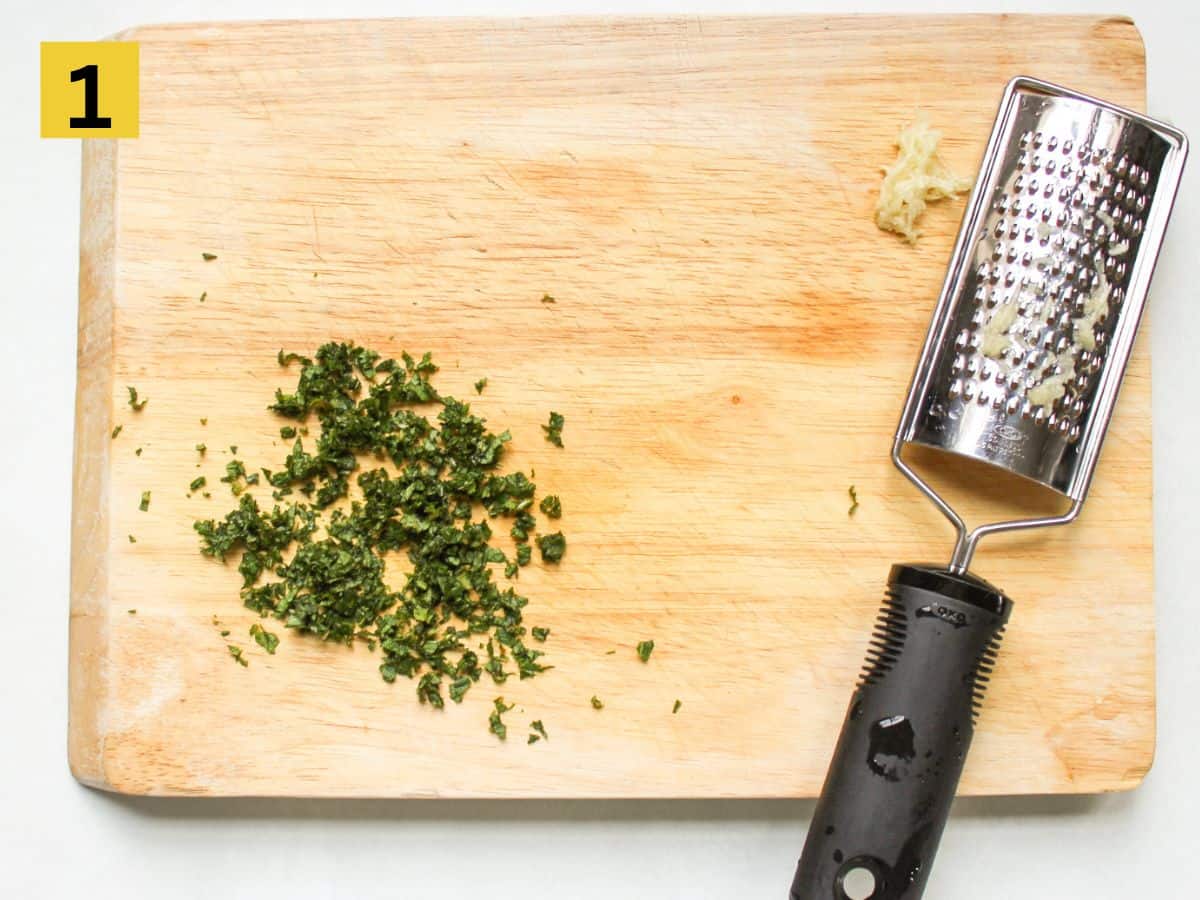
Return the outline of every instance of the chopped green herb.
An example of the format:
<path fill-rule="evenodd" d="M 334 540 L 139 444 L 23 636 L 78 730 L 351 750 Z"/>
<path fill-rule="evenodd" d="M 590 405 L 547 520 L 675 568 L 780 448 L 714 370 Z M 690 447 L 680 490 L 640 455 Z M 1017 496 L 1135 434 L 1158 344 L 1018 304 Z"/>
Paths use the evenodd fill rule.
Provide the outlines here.
<path fill-rule="evenodd" d="M 123 429 L 123 425 L 119 424 L 114 427 L 111 433 L 111 439 L 116 439 L 117 437 Z"/>
<path fill-rule="evenodd" d="M 237 445 L 230 445 L 229 451 L 232 455 L 236 455 L 238 451 Z"/>
<path fill-rule="evenodd" d="M 539 735 L 531 733 L 528 737 L 527 744 L 532 744 L 537 743 L 540 739 Z"/>
<path fill-rule="evenodd" d="M 294 439 L 296 436 L 296 429 L 292 426 L 282 426 L 279 431 L 281 438 L 286 439 Z"/>
<path fill-rule="evenodd" d="M 130 609 L 126 612 L 130 615 L 136 615 L 137 611 L 136 609 Z"/>
<path fill-rule="evenodd" d="M 238 664 L 244 667 L 248 667 L 248 660 L 244 657 L 244 653 L 241 647 L 227 643 L 227 648 L 230 655 Z"/>
<path fill-rule="evenodd" d="M 848 512 L 848 516 L 853 516 L 855 513 L 859 505 L 856 489 L 854 485 L 851 485 L 848 492 L 851 502 Z"/>
<path fill-rule="evenodd" d="M 143 491 L 141 495 L 139 506 L 139 511 L 147 511 L 149 507 L 151 498 L 151 491 Z"/>
<path fill-rule="evenodd" d="M 128 536 L 128 540 L 130 544 L 132 544 L 137 543 L 137 539 L 131 534 L 129 535 Z"/>
<path fill-rule="evenodd" d="M 203 456 L 206 452 L 207 448 L 205 443 L 199 443 L 195 445 L 195 449 L 199 454 Z"/>
<path fill-rule="evenodd" d="M 135 456 L 141 457 L 140 456 L 142 455 L 143 449 L 144 448 L 138 447 L 135 451 Z"/>
<path fill-rule="evenodd" d="M 540 510 L 549 518 L 554 519 L 560 518 L 562 513 L 561 500 L 555 495 L 547 495 L 542 500 L 539 506 Z"/>
<path fill-rule="evenodd" d="M 544 739 L 548 740 L 548 734 L 541 720 L 535 720 L 531 722 L 530 728 Z"/>
<path fill-rule="evenodd" d="M 229 484 L 234 497 L 240 495 L 245 489 L 247 485 L 258 483 L 258 473 L 249 476 L 242 461 L 235 459 L 226 464 L 226 475 L 220 479 L 221 482 Z"/>
<path fill-rule="evenodd" d="M 210 499 L 211 497 L 211 493 L 206 491 L 202 493 L 202 497 L 206 499 Z"/>
<path fill-rule="evenodd" d="M 429 355 L 391 360 L 353 344 L 327 343 L 311 358 L 281 351 L 277 362 L 300 369 L 293 391 L 277 390 L 270 411 L 294 421 L 280 431 L 292 444 L 280 468 L 260 470 L 277 504 L 262 508 L 244 489 L 260 479 L 238 459 L 229 460 L 224 480 L 239 497 L 238 506 L 222 519 L 195 522 L 203 553 L 219 559 L 239 553 L 243 605 L 298 632 L 346 644 L 361 641 L 382 651 L 379 676 L 389 683 L 401 676 L 414 680 L 419 701 L 441 708 L 446 694 L 456 703 L 486 674 L 499 685 L 515 673 L 524 680 L 546 670 L 541 651 L 530 648 L 522 611 L 529 600 L 498 580 L 497 562 L 510 579 L 531 559 L 530 544 L 518 543 L 514 561 L 491 543 L 494 533 L 489 518 L 509 519 L 517 541 L 528 541 L 534 530 L 535 485 L 523 472 L 498 472 L 510 434 L 493 434 L 465 403 L 438 393 L 430 380 L 437 369 Z M 385 561 L 405 555 L 412 568 L 395 589 L 385 579 Z M 312 417 L 321 423 L 314 444 L 304 445 Z M 364 470 L 359 465 L 377 460 L 388 465 Z M 297 503 L 286 499 L 295 492 L 303 497 Z M 477 643 L 486 656 L 467 649 Z"/>
<path fill-rule="evenodd" d="M 552 411 L 549 415 L 548 424 L 541 426 L 545 434 L 547 441 L 561 448 L 564 446 L 562 439 L 562 432 L 565 422 L 564 417 L 559 413 Z"/>
<path fill-rule="evenodd" d="M 231 633 L 228 629 L 224 629 L 219 632 L 221 637 L 228 637 Z"/>
<path fill-rule="evenodd" d="M 217 259 L 217 256 L 215 254 L 208 252 L 202 252 L 202 257 L 204 261 L 212 261 Z"/>
<path fill-rule="evenodd" d="M 534 639 L 540 642 L 545 642 L 550 633 L 550 629 L 548 628 L 535 626 L 531 629 L 531 633 Z"/>
<path fill-rule="evenodd" d="M 636 651 L 638 656 L 643 663 L 647 662 L 651 655 L 655 647 L 655 643 L 652 639 L 647 641 L 642 641 L 637 644 Z"/>
<path fill-rule="evenodd" d="M 566 547 L 565 536 L 560 532 L 547 535 L 540 535 L 535 539 L 544 561 L 555 563 L 559 562 L 565 553 Z"/>
<path fill-rule="evenodd" d="M 514 524 L 510 530 L 510 534 L 516 541 L 521 542 L 527 541 L 529 536 L 536 527 L 536 521 L 532 515 L 526 510 L 522 510 L 515 515 L 514 520 Z"/>
<path fill-rule="evenodd" d="M 207 482 L 206 477 L 202 475 L 192 481 L 189 486 L 189 491 L 194 492 L 205 486 Z"/>
<path fill-rule="evenodd" d="M 497 736 L 501 740 L 506 740 L 507 734 L 507 728 L 501 717 L 506 712 L 514 708 L 514 705 L 506 705 L 502 697 L 498 697 L 494 699 L 492 714 L 489 715 L 489 731 Z"/>
<path fill-rule="evenodd" d="M 207 292 L 203 291 L 200 296 L 198 301 L 202 303 L 205 302 L 207 296 Z"/>
<path fill-rule="evenodd" d="M 676 699 L 673 706 L 672 714 L 677 714 L 680 709 L 682 705 L 682 700 Z"/>
<path fill-rule="evenodd" d="M 519 566 L 526 566 L 531 560 L 532 548 L 527 544 L 519 544 L 516 549 L 516 561 Z"/>
<path fill-rule="evenodd" d="M 541 297 L 541 302 L 545 304 L 552 304 L 556 302 L 554 297 L 548 294 L 549 293 L 544 293 L 542 299 Z"/>
<path fill-rule="evenodd" d="M 139 401 L 138 396 L 138 391 L 132 386 L 127 386 L 129 397 L 128 403 L 132 410 L 137 411 L 141 411 L 146 405 L 149 399 L 143 399 Z"/>
<path fill-rule="evenodd" d="M 596 710 L 600 710 L 604 708 L 604 704 L 597 696 L 593 695 L 590 701 L 592 707 Z"/>
<path fill-rule="evenodd" d="M 488 383 L 488 379 L 484 377 L 475 382 L 474 386 L 477 394 L 481 394 Z"/>
<path fill-rule="evenodd" d="M 199 421 L 202 426 L 207 426 L 207 418 L 203 418 L 203 417 L 199 419 Z"/>
<path fill-rule="evenodd" d="M 256 642 L 266 650 L 268 654 L 274 655 L 279 642 L 278 636 L 264 629 L 258 622 L 250 626 L 249 633 L 255 640 Z"/>
<path fill-rule="evenodd" d="M 605 655 L 615 655 L 617 651 L 615 649 L 612 649 L 607 651 Z"/>

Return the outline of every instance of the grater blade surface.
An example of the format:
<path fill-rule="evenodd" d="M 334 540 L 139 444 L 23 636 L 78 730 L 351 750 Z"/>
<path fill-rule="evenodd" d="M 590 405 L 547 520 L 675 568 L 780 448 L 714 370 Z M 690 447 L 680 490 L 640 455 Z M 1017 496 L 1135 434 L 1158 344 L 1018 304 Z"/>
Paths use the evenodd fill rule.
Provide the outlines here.
<path fill-rule="evenodd" d="M 897 444 L 913 442 L 981 460 L 1036 481 L 1081 503 L 1085 496 L 1131 349 L 1187 150 L 1186 138 L 1174 128 L 1109 104 L 1035 79 L 1017 78 L 1007 88 L 914 377 L 897 434 Z"/>

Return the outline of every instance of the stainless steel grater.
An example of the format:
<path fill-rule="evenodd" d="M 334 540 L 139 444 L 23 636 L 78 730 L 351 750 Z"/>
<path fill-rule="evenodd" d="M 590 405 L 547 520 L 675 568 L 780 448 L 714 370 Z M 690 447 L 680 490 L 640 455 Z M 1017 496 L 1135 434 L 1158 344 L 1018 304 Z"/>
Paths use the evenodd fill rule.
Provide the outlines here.
<path fill-rule="evenodd" d="M 990 533 L 1068 523 L 1077 517 L 1089 487 L 1127 363 L 1187 152 L 1186 136 L 1164 123 L 1046 82 L 1017 77 L 1007 86 L 893 441 L 892 460 L 953 524 L 958 534 L 949 565 L 894 565 L 861 678 L 849 708 L 791 890 L 792 900 L 915 900 L 922 895 L 973 733 L 975 721 L 1012 604 L 1000 590 L 966 571 L 979 540 Z M 1062 515 L 983 524 L 969 531 L 961 516 L 902 459 L 903 450 L 910 442 L 972 458 L 1034 481 L 1070 499 Z"/>

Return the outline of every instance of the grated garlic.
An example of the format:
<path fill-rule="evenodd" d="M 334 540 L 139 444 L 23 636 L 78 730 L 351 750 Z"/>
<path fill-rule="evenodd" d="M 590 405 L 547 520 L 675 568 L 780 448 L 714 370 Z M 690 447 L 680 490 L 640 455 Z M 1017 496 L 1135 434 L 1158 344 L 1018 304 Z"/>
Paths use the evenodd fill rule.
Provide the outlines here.
<path fill-rule="evenodd" d="M 929 201 L 952 197 L 970 188 L 973 181 L 950 174 L 936 154 L 941 134 L 930 127 L 927 120 L 919 116 L 901 131 L 896 141 L 899 151 L 896 161 L 886 169 L 875 209 L 875 222 L 882 230 L 895 232 L 914 245 L 920 233 L 915 226 Z"/>
<path fill-rule="evenodd" d="M 1012 342 L 1007 332 L 1017 318 L 1018 310 L 1016 303 L 1007 303 L 996 308 L 982 330 L 982 342 L 981 351 L 985 357 L 999 358 Z"/>
<path fill-rule="evenodd" d="M 1047 369 L 1056 364 L 1060 371 L 1056 374 L 1046 378 L 1028 393 L 1028 400 L 1035 406 L 1049 407 L 1066 393 L 1066 384 L 1075 377 L 1075 361 L 1072 355 L 1047 364 Z"/>
<path fill-rule="evenodd" d="M 1096 345 L 1095 337 L 1096 323 L 1106 316 L 1109 310 L 1109 301 L 1111 286 L 1103 271 L 1098 271 L 1099 283 L 1087 297 L 1084 302 L 1084 315 L 1073 320 L 1073 336 L 1075 343 L 1085 350 L 1094 350 Z"/>

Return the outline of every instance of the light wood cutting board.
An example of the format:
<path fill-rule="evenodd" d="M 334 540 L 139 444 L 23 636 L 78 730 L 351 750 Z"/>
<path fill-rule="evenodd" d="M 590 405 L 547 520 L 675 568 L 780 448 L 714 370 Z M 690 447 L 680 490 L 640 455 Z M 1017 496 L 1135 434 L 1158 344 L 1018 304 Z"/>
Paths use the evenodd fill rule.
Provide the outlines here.
<path fill-rule="evenodd" d="M 945 132 L 943 156 L 956 172 L 974 174 L 1005 81 L 1023 72 L 1140 108 L 1144 100 L 1144 54 L 1137 30 L 1125 18 L 958 17 L 372 21 L 151 26 L 122 35 L 141 42 L 141 138 L 85 144 L 71 623 L 70 762 L 77 779 L 105 789 L 142 794 L 414 796 L 803 796 L 818 792 L 891 563 L 947 559 L 952 535 L 940 516 L 889 465 L 889 444 L 962 210 L 962 200 L 932 207 L 916 248 L 874 228 L 871 204 L 898 130 L 920 110 Z M 254 465 L 276 465 L 285 453 L 265 404 L 296 375 L 276 366 L 278 348 L 307 350 L 336 337 L 389 353 L 433 351 L 443 391 L 465 397 L 480 376 L 490 383 L 473 408 L 515 435 L 510 465 L 535 468 L 540 488 L 562 495 L 569 554 L 556 572 L 534 565 L 521 574 L 530 623 L 552 627 L 546 675 L 495 689 L 486 681 L 444 712 L 417 705 L 412 683 L 383 684 L 374 655 L 288 634 L 272 658 L 248 640 L 236 573 L 200 556 L 191 521 L 232 508 L 221 476 L 231 443 Z M 1154 751 L 1150 384 L 1145 340 L 1134 358 L 1088 506 L 1076 526 L 986 542 L 974 570 L 1008 590 L 1017 605 L 961 789 L 968 794 L 1117 791 L 1140 783 Z M 516 701 L 506 744 L 486 732 L 494 695 Z M 565 449 L 549 446 L 538 429 L 551 408 L 566 414 Z M 249 668 L 234 665 L 211 621 L 215 613 L 247 650 Z M 981 515 L 1015 499 L 994 487 L 974 492 Z M 530 719 L 543 719 L 551 740 L 525 745 Z M 210 501 L 186 492 L 198 472 L 216 489 Z M 632 645 L 652 637 L 658 649 L 643 666 Z M 150 405 L 131 413 L 125 385 L 135 385 Z M 848 485 L 856 485 L 861 507 L 849 517 Z M 211 448 L 199 470 L 195 443 Z"/>

